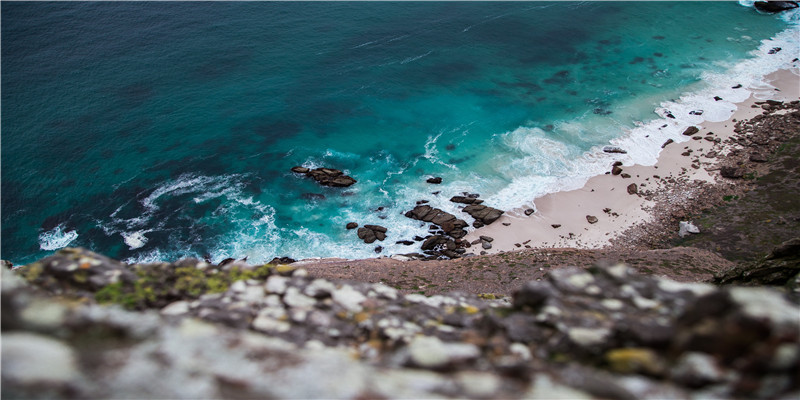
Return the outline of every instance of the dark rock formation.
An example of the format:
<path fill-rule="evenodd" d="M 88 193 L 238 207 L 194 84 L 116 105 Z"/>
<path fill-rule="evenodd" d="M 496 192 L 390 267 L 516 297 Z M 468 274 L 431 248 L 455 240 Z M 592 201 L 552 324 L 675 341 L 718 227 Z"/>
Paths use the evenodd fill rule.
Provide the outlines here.
<path fill-rule="evenodd" d="M 427 179 L 426 182 L 432 184 L 441 184 L 442 182 L 442 178 L 440 177 L 434 177 Z"/>
<path fill-rule="evenodd" d="M 485 225 L 489 225 L 498 219 L 504 212 L 498 209 L 487 206 L 480 204 L 472 204 L 467 206 L 462 210 L 474 218 L 478 221 Z"/>
<path fill-rule="evenodd" d="M 294 259 L 289 257 L 283 256 L 285 257 L 276 257 L 271 260 L 268 264 L 289 264 L 297 262 L 298 261 Z"/>
<path fill-rule="evenodd" d="M 788 286 L 793 289 L 798 285 L 797 278 L 800 273 L 800 238 L 794 238 L 773 249 L 768 255 L 754 265 L 744 265 L 736 267 L 722 274 L 715 276 L 714 282 L 718 284 L 774 285 L 779 286 Z"/>
<path fill-rule="evenodd" d="M 631 184 L 627 186 L 627 190 L 628 194 L 633 195 L 638 193 L 638 188 L 636 184 L 634 183 Z"/>
<path fill-rule="evenodd" d="M 464 237 L 467 234 L 464 228 L 468 225 L 464 220 L 458 219 L 455 216 L 440 209 L 432 207 L 428 205 L 420 205 L 405 214 L 406 217 L 421 221 L 430 222 L 441 227 L 446 234 L 456 239 Z"/>
<path fill-rule="evenodd" d="M 348 224 L 347 222 L 346 229 L 350 230 L 358 227 L 358 223 L 354 222 L 349 222 Z"/>
<path fill-rule="evenodd" d="M 445 396 L 455 398 L 699 398 L 795 398 L 800 386 L 795 374 L 800 368 L 800 337 L 796 328 L 800 308 L 775 289 L 713 286 L 639 275 L 622 265 L 555 269 L 542 280 L 526 283 L 510 298 L 456 294 L 430 296 L 402 294 L 387 285 L 313 278 L 303 269 L 238 265 L 235 274 L 212 270 L 199 260 L 130 266 L 81 250 L 69 250 L 18 270 L 30 283 L 5 268 L 2 272 L 3 396 L 10 398 L 425 398 Z M 135 275 L 136 279 L 96 288 L 79 285 L 81 273 L 101 265 L 121 266 L 120 275 Z M 72 265 L 76 255 L 91 267 L 69 270 L 56 276 L 45 264 Z M 133 302 L 148 310 L 133 312 L 127 296 L 163 298 L 162 302 Z M 175 277 L 183 287 L 198 286 L 198 291 L 174 291 L 169 299 L 163 297 Z M 209 286 L 204 282 L 222 277 L 231 280 Z M 116 302 L 129 310 L 96 304 Z"/>
<path fill-rule="evenodd" d="M 605 153 L 627 154 L 627 151 L 617 146 L 606 146 L 602 148 Z"/>
<path fill-rule="evenodd" d="M 591 224 L 594 224 L 598 222 L 598 218 L 596 216 L 588 215 L 586 217 L 587 222 Z"/>
<path fill-rule="evenodd" d="M 675 142 L 674 141 L 673 139 L 668 139 L 664 144 L 663 143 L 661 147 L 662 149 L 664 148 L 670 144 Z"/>
<path fill-rule="evenodd" d="M 691 127 L 686 128 L 682 135 L 687 136 L 691 136 L 699 132 L 699 130 L 698 128 L 694 126 L 689 126 Z"/>
<path fill-rule="evenodd" d="M 341 170 L 326 168 L 319 168 L 312 170 L 302 167 L 293 167 L 291 171 L 306 175 L 312 178 L 320 184 L 324 186 L 337 187 L 348 187 L 358 182 L 353 178 L 343 174 Z"/>
<path fill-rule="evenodd" d="M 736 166 L 724 166 L 720 168 L 720 175 L 725 178 L 732 179 L 740 179 L 744 177 L 745 173 L 744 168 Z"/>
<path fill-rule="evenodd" d="M 463 204 L 482 204 L 483 202 L 484 201 L 477 198 L 464 196 L 454 196 L 449 200 L 452 202 Z"/>
<path fill-rule="evenodd" d="M 387 228 L 381 226 L 375 225 L 365 225 L 357 230 L 357 235 L 358 237 L 368 244 L 375 242 L 376 240 L 381 241 L 385 240 L 386 236 Z"/>
<path fill-rule="evenodd" d="M 770 13 L 776 13 L 796 8 L 798 7 L 798 3 L 795 1 L 757 1 L 753 4 L 755 8 L 760 11 Z"/>

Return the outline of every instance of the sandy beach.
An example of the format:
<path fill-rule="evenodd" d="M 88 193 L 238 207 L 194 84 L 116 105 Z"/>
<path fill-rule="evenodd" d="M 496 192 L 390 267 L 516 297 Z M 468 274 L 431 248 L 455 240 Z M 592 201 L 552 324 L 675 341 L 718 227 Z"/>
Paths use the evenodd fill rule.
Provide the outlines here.
<path fill-rule="evenodd" d="M 613 241 L 638 225 L 653 221 L 655 214 L 697 195 L 693 192 L 696 185 L 722 183 L 727 179 L 720 177 L 719 166 L 737 145 L 727 140 L 734 135 L 735 121 L 747 120 L 765 111 L 756 103 L 767 100 L 792 101 L 800 98 L 800 70 L 779 70 L 767 76 L 766 81 L 773 87 L 744 88 L 753 92 L 748 99 L 736 104 L 736 110 L 726 122 L 705 122 L 696 126 L 699 130 L 690 137 L 685 135 L 686 141 L 670 143 L 663 148 L 655 165 L 621 165 L 621 174 L 611 174 L 612 165 L 608 165 L 609 173 L 593 177 L 580 189 L 553 193 L 534 199 L 535 213 L 525 216 L 525 208 L 509 210 L 494 223 L 469 233 L 465 240 L 476 243 L 483 236 L 494 238 L 489 249 L 485 249 L 479 244 L 466 250 L 472 254 L 490 254 L 528 248 L 564 248 L 597 249 L 611 246 Z M 636 193 L 628 193 L 633 183 L 636 187 Z M 676 222 L 673 230 L 677 233 L 679 228 Z"/>

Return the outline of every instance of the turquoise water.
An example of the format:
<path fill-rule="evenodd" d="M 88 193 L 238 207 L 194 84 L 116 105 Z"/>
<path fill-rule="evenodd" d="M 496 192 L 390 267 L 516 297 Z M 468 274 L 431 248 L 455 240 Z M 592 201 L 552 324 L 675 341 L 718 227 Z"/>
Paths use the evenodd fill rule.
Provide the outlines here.
<path fill-rule="evenodd" d="M 401 215 L 423 199 L 472 221 L 447 200 L 463 191 L 480 193 L 488 205 L 506 209 L 527 205 L 538 195 L 579 185 L 589 176 L 603 172 L 610 160 L 597 149 L 612 142 L 630 150 L 625 163 L 652 162 L 662 142 L 699 117 L 687 115 L 689 109 L 705 108 L 704 118 L 722 118 L 718 109 L 746 92 L 730 90 L 731 83 L 751 84 L 800 55 L 795 17 L 762 15 L 746 5 L 731 2 L 377 3 L 27 3 L 3 2 L 2 17 L 2 257 L 17 263 L 29 262 L 65 246 L 82 246 L 129 261 L 208 256 L 215 261 L 230 257 L 266 262 L 274 257 L 371 257 L 380 243 L 383 255 L 418 251 L 417 247 L 394 243 L 427 233 L 427 227 Z M 338 167 L 359 180 L 350 188 L 323 188 L 288 171 L 293 165 Z M 343 226 L 350 221 L 388 226 L 387 241 L 367 246 Z M 658 121 L 667 108 L 678 116 L 665 130 Z M 705 92 L 714 89 L 726 100 L 710 104 Z M 442 176 L 443 185 L 426 184 L 430 176 Z M 767 56 L 767 49 L 780 46 L 783 51 Z"/>

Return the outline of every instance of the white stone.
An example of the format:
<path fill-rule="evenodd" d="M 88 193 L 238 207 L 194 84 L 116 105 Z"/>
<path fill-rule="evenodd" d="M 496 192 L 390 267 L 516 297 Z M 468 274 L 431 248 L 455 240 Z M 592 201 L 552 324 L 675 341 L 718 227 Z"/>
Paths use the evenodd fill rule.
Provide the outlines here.
<path fill-rule="evenodd" d="M 633 301 L 636 307 L 640 309 L 652 309 L 657 307 L 661 304 L 654 300 L 645 298 L 637 295 L 632 298 Z"/>
<path fill-rule="evenodd" d="M 265 294 L 263 285 L 248 285 L 243 293 L 239 294 L 238 297 L 239 299 L 250 302 L 256 302 L 262 299 Z"/>
<path fill-rule="evenodd" d="M 773 358 L 773 363 L 772 363 L 775 368 L 783 369 L 791 367 L 797 360 L 800 356 L 800 347 L 797 345 L 788 343 L 784 343 L 777 348 Z"/>
<path fill-rule="evenodd" d="M 7 382 L 13 382 L 24 385 L 53 384 L 66 384 L 78 378 L 78 366 L 76 357 L 72 349 L 62 342 L 45 336 L 29 333 L 18 333 L 13 332 L 2 334 L 2 381 Z"/>
<path fill-rule="evenodd" d="M 283 300 L 289 307 L 308 308 L 313 307 L 316 303 L 315 299 L 304 295 L 295 287 L 289 287 L 286 291 Z"/>
<path fill-rule="evenodd" d="M 411 342 L 408 348 L 412 361 L 417 365 L 424 368 L 434 368 L 446 365 L 449 361 L 448 355 L 444 344 L 437 337 L 417 336 Z"/>
<path fill-rule="evenodd" d="M 289 330 L 291 326 L 288 322 L 275 319 L 271 317 L 264 315 L 259 315 L 253 320 L 252 325 L 253 329 L 265 332 L 285 332 Z"/>
<path fill-rule="evenodd" d="M 595 285 L 591 285 L 587 287 L 586 286 L 585 292 L 590 295 L 598 295 L 602 292 L 600 288 L 601 287 L 599 287 Z"/>
<path fill-rule="evenodd" d="M 189 312 L 190 308 L 189 302 L 185 301 L 176 301 L 164 307 L 160 312 L 163 315 L 178 315 L 185 314 Z"/>
<path fill-rule="evenodd" d="M 268 307 L 278 307 L 282 308 L 283 307 L 283 303 L 282 303 L 280 298 L 278 295 L 272 294 L 273 295 L 269 295 L 263 299 L 263 304 Z"/>
<path fill-rule="evenodd" d="M 316 279 L 304 289 L 304 293 L 309 296 L 314 297 L 328 295 L 332 293 L 336 290 L 336 286 L 332 282 L 322 279 Z"/>
<path fill-rule="evenodd" d="M 277 294 L 281 294 L 285 293 L 289 279 L 288 277 L 273 275 L 268 278 L 266 283 L 265 288 L 268 292 Z"/>
<path fill-rule="evenodd" d="M 608 268 L 606 271 L 612 276 L 616 278 L 621 279 L 626 278 L 628 273 L 629 268 L 624 264 L 617 264 Z"/>
<path fill-rule="evenodd" d="M 264 316 L 276 319 L 282 319 L 286 317 L 286 313 L 285 309 L 277 307 L 266 307 L 259 310 L 258 316 Z"/>
<path fill-rule="evenodd" d="M 571 275 L 567 278 L 567 282 L 572 286 L 576 288 L 581 289 L 585 287 L 594 281 L 594 277 L 588 273 L 583 272 L 577 273 Z"/>
<path fill-rule="evenodd" d="M 780 293 L 772 289 L 761 287 L 733 287 L 729 291 L 733 299 L 742 307 L 744 312 L 751 317 L 758 319 L 766 318 L 780 325 L 786 325 L 793 328 L 795 332 L 800 323 L 800 309 L 785 300 Z"/>
<path fill-rule="evenodd" d="M 515 342 L 510 345 L 509 349 L 511 353 L 517 355 L 523 360 L 527 361 L 532 359 L 532 355 L 528 346 L 522 343 Z"/>
<path fill-rule="evenodd" d="M 690 222 L 686 221 L 681 221 L 679 224 L 679 235 L 680 237 L 684 237 L 689 234 L 699 234 L 700 232 L 699 228 Z"/>
<path fill-rule="evenodd" d="M 701 283 L 686 283 L 678 282 L 668 279 L 659 279 L 657 283 L 659 289 L 667 292 L 674 293 L 685 291 L 689 291 L 697 296 L 701 296 L 711 292 L 716 289 L 713 285 Z"/>
<path fill-rule="evenodd" d="M 230 288 L 228 289 L 232 292 L 237 293 L 242 293 L 246 290 L 247 286 L 245 282 L 241 280 L 240 280 L 231 284 Z"/>
<path fill-rule="evenodd" d="M 496 376 L 492 374 L 473 371 L 463 371 L 457 374 L 456 380 L 466 393 L 468 397 L 475 398 L 486 398 L 490 397 L 497 392 L 501 384 L 501 380 Z"/>
<path fill-rule="evenodd" d="M 532 385 L 533 387 L 530 391 L 523 396 L 523 398 L 538 399 L 555 399 L 588 400 L 593 398 L 586 393 L 555 382 L 548 376 L 542 373 L 534 375 L 536 376 Z"/>
<path fill-rule="evenodd" d="M 696 352 L 688 352 L 683 354 L 676 364 L 674 371 L 675 376 L 690 378 L 693 377 L 698 377 L 711 382 L 718 382 L 724 379 L 723 373 L 716 364 L 713 357 L 707 354 Z"/>
<path fill-rule="evenodd" d="M 623 308 L 624 304 L 623 302 L 617 299 L 605 299 L 601 301 L 601 305 L 606 308 L 610 310 L 619 310 Z"/>
<path fill-rule="evenodd" d="M 568 330 L 567 334 L 572 341 L 577 344 L 586 347 L 600 344 L 606 341 L 610 333 L 609 329 L 603 328 L 572 328 Z"/>
<path fill-rule="evenodd" d="M 361 304 L 366 300 L 366 296 L 354 289 L 348 285 L 343 285 L 341 288 L 333 292 L 332 297 L 335 302 L 351 312 L 359 312 L 363 310 Z"/>
<path fill-rule="evenodd" d="M 389 300 L 397 300 L 397 290 L 384 284 L 377 284 L 373 285 L 372 290 L 379 296 L 381 296 Z"/>
<path fill-rule="evenodd" d="M 27 304 L 22 311 L 20 316 L 26 323 L 41 329 L 51 329 L 60 327 L 62 325 L 67 313 L 66 307 L 61 304 L 50 301 L 39 299 L 34 299 L 31 303 Z"/>

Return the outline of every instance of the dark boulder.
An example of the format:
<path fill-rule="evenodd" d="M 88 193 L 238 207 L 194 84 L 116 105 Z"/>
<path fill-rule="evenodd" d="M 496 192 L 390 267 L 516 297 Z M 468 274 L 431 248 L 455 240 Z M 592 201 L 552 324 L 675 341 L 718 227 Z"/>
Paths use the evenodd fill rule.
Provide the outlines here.
<path fill-rule="evenodd" d="M 432 184 L 441 184 L 442 182 L 442 178 L 440 177 L 434 177 L 427 179 L 426 182 Z"/>
<path fill-rule="evenodd" d="M 468 225 L 464 220 L 458 219 L 453 215 L 437 208 L 434 208 L 428 205 L 420 205 L 405 213 L 405 216 L 409 218 L 426 222 L 430 222 L 441 227 L 444 232 L 454 238 L 461 238 L 465 236 L 467 232 L 463 229 Z"/>
<path fill-rule="evenodd" d="M 798 3 L 794 1 L 755 1 L 754 6 L 757 10 L 768 13 L 776 13 L 796 8 L 798 7 Z"/>
<path fill-rule="evenodd" d="M 699 130 L 698 128 L 694 126 L 691 126 L 687 128 L 686 129 L 683 133 L 684 136 L 691 136 L 699 132 Z"/>
<path fill-rule="evenodd" d="M 720 173 L 722 177 L 730 179 L 740 179 L 744 177 L 745 173 L 744 169 L 740 167 L 734 166 L 724 166 L 720 168 Z"/>
<path fill-rule="evenodd" d="M 476 198 L 464 196 L 453 196 L 450 200 L 451 202 L 463 204 L 479 204 L 483 203 L 483 200 L 480 200 Z"/>
<path fill-rule="evenodd" d="M 627 186 L 627 192 L 631 195 L 637 194 L 638 192 L 638 188 L 636 184 L 634 183 L 633 183 Z"/>
<path fill-rule="evenodd" d="M 499 219 L 504 212 L 498 209 L 487 206 L 480 204 L 473 204 L 469 205 L 462 210 L 483 224 L 488 225 Z"/>
<path fill-rule="evenodd" d="M 375 225 L 365 225 L 357 230 L 357 236 L 368 244 L 372 243 L 377 240 L 382 241 L 386 239 L 387 228 L 381 226 Z"/>
<path fill-rule="evenodd" d="M 300 167 L 293 167 L 291 171 L 304 174 L 312 178 L 320 184 L 324 186 L 337 187 L 347 187 L 352 185 L 357 182 L 354 178 L 343 174 L 341 170 L 326 168 L 319 168 L 312 170 L 308 170 L 308 168 Z"/>
<path fill-rule="evenodd" d="M 605 146 L 602 150 L 606 153 L 619 154 L 627 154 L 627 151 L 617 146 Z"/>
<path fill-rule="evenodd" d="M 268 264 L 288 264 L 295 263 L 297 260 L 287 257 L 283 256 L 285 257 L 276 257 L 271 260 Z"/>
<path fill-rule="evenodd" d="M 594 224 L 598 222 L 598 218 L 596 216 L 588 215 L 586 216 L 587 222 L 591 223 L 589 224 Z"/>
<path fill-rule="evenodd" d="M 350 230 L 358 227 L 358 224 L 355 222 L 351 222 L 346 225 L 346 229 Z"/>

